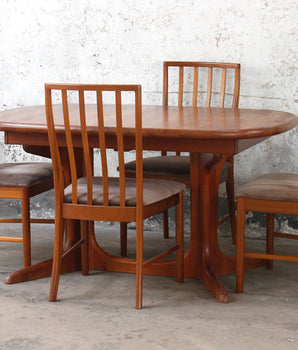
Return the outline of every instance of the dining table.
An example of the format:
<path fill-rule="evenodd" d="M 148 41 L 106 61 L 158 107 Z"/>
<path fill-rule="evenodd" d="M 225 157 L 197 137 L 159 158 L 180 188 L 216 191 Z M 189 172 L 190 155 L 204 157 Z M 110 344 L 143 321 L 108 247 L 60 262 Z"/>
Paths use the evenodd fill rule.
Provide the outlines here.
<path fill-rule="evenodd" d="M 198 278 L 220 303 L 226 303 L 230 300 L 228 292 L 220 279 L 221 275 L 236 272 L 236 255 L 226 255 L 220 248 L 218 238 L 218 218 L 219 178 L 222 165 L 233 156 L 271 137 L 285 132 L 298 125 L 298 117 L 288 112 L 269 110 L 233 108 L 188 107 L 163 106 L 159 105 L 142 105 L 142 133 L 144 150 L 186 152 L 190 153 L 190 197 L 191 215 L 190 242 L 184 256 L 184 275 L 188 278 Z M 11 109 L 0 112 L 0 131 L 5 132 L 5 143 L 23 145 L 28 152 L 41 155 L 49 156 L 45 105 L 38 105 Z M 90 269 L 134 273 L 136 260 L 119 256 L 115 256 L 105 251 L 97 242 L 93 230 L 90 240 L 89 255 Z M 11 284 L 51 276 L 52 258 L 11 273 L 5 278 L 5 283 Z M 134 150 L 134 105 L 125 105 L 123 111 L 124 146 L 126 150 Z M 143 271 L 148 274 L 174 276 L 176 267 L 175 258 L 154 263 Z M 105 134 L 107 147 L 116 150 L 116 129 L 111 110 L 105 113 Z M 62 274 L 80 269 L 80 250 L 73 249 L 70 254 L 66 254 L 62 260 Z M 87 105 L 87 113 L 90 117 L 88 123 L 88 134 L 90 138 L 90 147 L 98 148 L 98 137 L 95 126 L 96 112 L 95 105 Z M 65 243 L 65 247 L 71 247 L 79 236 L 79 222 L 68 222 Z M 257 267 L 263 264 L 262 260 L 247 259 L 244 264 L 246 269 Z M 204 163 L 202 153 L 211 153 L 210 161 Z M 76 139 L 78 157 L 81 153 L 80 140 Z M 65 141 L 62 136 L 59 140 L 61 147 L 65 146 Z M 57 111 L 62 106 L 56 105 Z"/>

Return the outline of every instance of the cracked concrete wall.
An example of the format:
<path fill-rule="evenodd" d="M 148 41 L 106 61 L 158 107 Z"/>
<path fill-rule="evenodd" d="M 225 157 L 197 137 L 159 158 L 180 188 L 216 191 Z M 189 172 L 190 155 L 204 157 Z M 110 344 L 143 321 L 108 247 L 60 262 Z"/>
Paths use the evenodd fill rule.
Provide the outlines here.
<path fill-rule="evenodd" d="M 0 110 L 44 103 L 43 82 L 134 83 L 142 83 L 144 104 L 161 103 L 162 87 L 162 60 L 191 60 L 240 62 L 242 66 L 241 75 L 240 107 L 283 110 L 298 114 L 297 65 L 297 54 L 298 40 L 297 29 L 298 17 L 297 0 L 253 0 L 249 2 L 242 0 L 202 0 L 198 1 L 156 0 L 141 2 L 134 0 L 112 0 L 108 1 L 88 0 L 75 1 L 67 0 L 40 1 L 36 0 L 0 0 L 0 57 L 1 63 Z M 236 156 L 235 175 L 236 187 L 262 173 L 269 171 L 279 171 L 298 172 L 298 154 L 297 150 L 298 128 L 282 135 L 276 136 Z M 36 160 L 40 158 L 24 153 L 18 146 L 6 146 L 1 135 L 0 146 L 0 161 Z M 43 206 L 44 198 L 36 202 Z M 51 200 L 47 209 L 51 212 Z"/>

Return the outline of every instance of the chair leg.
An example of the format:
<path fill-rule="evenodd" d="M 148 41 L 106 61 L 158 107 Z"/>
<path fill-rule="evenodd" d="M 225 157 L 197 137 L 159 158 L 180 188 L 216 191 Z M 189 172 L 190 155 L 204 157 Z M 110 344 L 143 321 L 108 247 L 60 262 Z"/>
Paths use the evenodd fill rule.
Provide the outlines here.
<path fill-rule="evenodd" d="M 143 219 L 137 219 L 136 226 L 136 306 L 137 310 L 142 308 L 143 300 Z"/>
<path fill-rule="evenodd" d="M 266 253 L 269 254 L 273 254 L 274 252 L 274 214 L 272 213 L 267 213 L 266 216 Z M 267 260 L 266 265 L 267 269 L 273 269 L 273 260 Z"/>
<path fill-rule="evenodd" d="M 237 214 L 237 228 L 236 261 L 236 289 L 238 293 L 242 293 L 243 291 L 244 277 L 244 260 L 245 238 L 245 213 L 243 200 L 240 198 L 238 198 L 237 209 L 238 207 Z"/>
<path fill-rule="evenodd" d="M 56 207 L 55 211 L 56 215 L 55 220 L 55 230 L 54 247 L 53 262 L 51 280 L 50 290 L 49 297 L 49 301 L 54 301 L 58 298 L 57 297 L 59 282 L 61 268 L 61 264 L 63 251 L 63 238 L 64 228 L 63 219 Z"/>
<path fill-rule="evenodd" d="M 179 195 L 180 201 L 179 199 L 179 204 L 177 205 L 175 209 L 176 217 L 176 243 L 179 247 L 180 248 L 176 251 L 177 271 L 177 282 L 179 283 L 183 283 L 184 281 L 184 223 L 183 216 L 184 218 L 183 203 L 183 193 L 182 191 Z"/>
<path fill-rule="evenodd" d="M 169 238 L 169 231 L 168 214 L 168 210 L 167 210 L 163 212 L 163 230 L 164 238 L 167 239 Z"/>
<path fill-rule="evenodd" d="M 167 239 L 168 237 L 169 239 L 169 212 L 167 210 L 162 213 L 163 217 L 162 219 L 163 221 L 163 238 Z"/>
<path fill-rule="evenodd" d="M 234 185 L 234 181 L 233 170 L 231 167 L 228 180 L 226 182 L 226 190 L 228 203 L 231 231 L 232 238 L 233 244 L 236 244 L 237 226 L 236 213 L 235 202 Z"/>
<path fill-rule="evenodd" d="M 27 194 L 23 195 L 22 201 L 21 206 L 22 204 L 22 224 L 23 246 L 23 251 L 24 267 L 30 266 L 31 264 L 31 242 L 30 221 L 30 200 L 28 194 L 26 193 Z"/>
<path fill-rule="evenodd" d="M 125 222 L 120 222 L 120 253 L 122 257 L 126 257 L 127 255 L 127 223 Z"/>
<path fill-rule="evenodd" d="M 84 240 L 81 245 L 81 259 L 82 269 L 82 273 L 84 276 L 89 275 L 89 223 L 88 221 L 82 221 L 80 222 L 81 234 L 81 239 L 83 239 Z M 92 222 L 90 223 L 91 225 L 92 223 Z"/>

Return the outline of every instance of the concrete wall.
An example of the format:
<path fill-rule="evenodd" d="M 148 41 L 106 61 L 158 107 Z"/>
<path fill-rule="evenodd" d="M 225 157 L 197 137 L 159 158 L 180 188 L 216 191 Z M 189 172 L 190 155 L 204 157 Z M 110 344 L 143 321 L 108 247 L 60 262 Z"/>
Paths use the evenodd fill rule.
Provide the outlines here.
<path fill-rule="evenodd" d="M 297 0 L 250 0 L 202 0 L 198 1 L 186 0 L 154 0 L 141 2 L 134 0 L 87 0 L 83 1 L 63 0 L 42 1 L 38 0 L 0 0 L 0 63 L 0 110 L 17 107 L 44 103 L 43 82 L 136 83 L 142 83 L 144 104 L 161 103 L 162 85 L 162 60 L 195 60 L 240 62 L 242 66 L 240 107 L 283 110 L 298 114 L 297 68 L 298 62 L 297 52 L 298 42 L 297 25 L 298 21 Z M 262 173 L 269 171 L 279 171 L 298 172 L 298 130 L 296 129 L 260 144 L 236 156 L 236 187 Z M 0 161 L 36 160 L 36 157 L 27 155 L 18 146 L 5 146 L 1 134 L 0 145 Z"/>

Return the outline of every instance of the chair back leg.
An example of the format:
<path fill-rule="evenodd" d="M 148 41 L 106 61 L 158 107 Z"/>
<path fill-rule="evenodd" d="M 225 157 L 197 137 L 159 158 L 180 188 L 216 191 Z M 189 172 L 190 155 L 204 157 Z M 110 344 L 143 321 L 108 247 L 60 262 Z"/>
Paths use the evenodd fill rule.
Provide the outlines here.
<path fill-rule="evenodd" d="M 168 239 L 169 237 L 169 231 L 168 214 L 168 210 L 167 210 L 163 212 L 163 234 L 165 239 Z"/>
<path fill-rule="evenodd" d="M 274 252 L 274 214 L 270 213 L 267 213 L 266 216 L 266 253 L 269 254 L 273 254 Z M 268 270 L 269 269 L 273 269 L 273 260 L 267 260 L 266 265 Z"/>
<path fill-rule="evenodd" d="M 177 251 L 176 251 L 177 273 L 177 282 L 179 283 L 183 283 L 184 281 L 184 222 L 183 217 L 184 219 L 183 198 L 183 193 L 182 191 L 179 195 L 179 203 L 175 208 L 176 231 L 176 243 L 179 247 Z"/>
<path fill-rule="evenodd" d="M 120 253 L 122 257 L 126 257 L 127 255 L 127 223 L 125 222 L 120 222 Z"/>
<path fill-rule="evenodd" d="M 24 267 L 27 267 L 31 265 L 31 242 L 30 221 L 30 201 L 28 193 L 25 191 L 22 198 L 21 202 L 22 208 L 22 224 L 23 246 L 23 251 Z"/>

